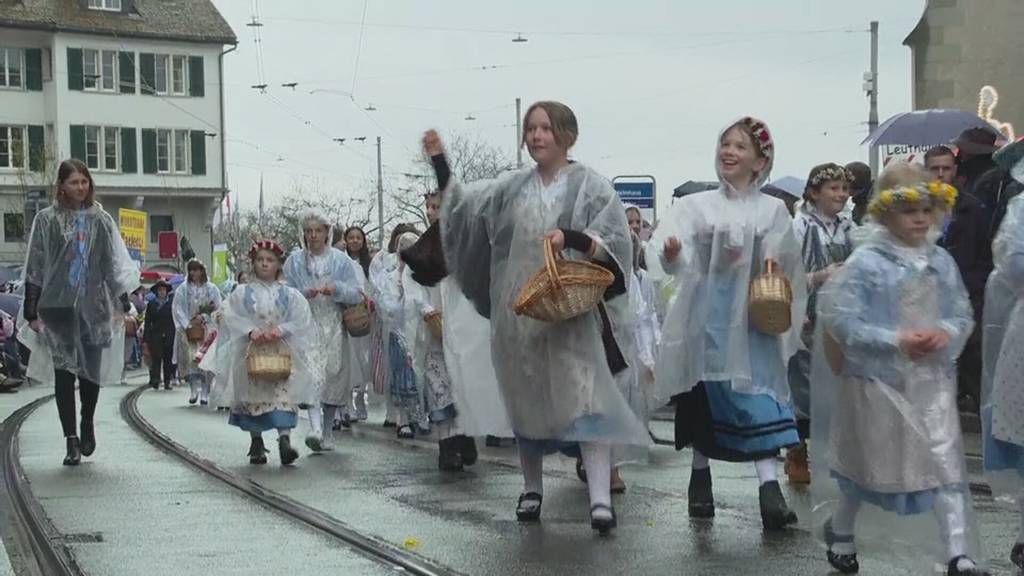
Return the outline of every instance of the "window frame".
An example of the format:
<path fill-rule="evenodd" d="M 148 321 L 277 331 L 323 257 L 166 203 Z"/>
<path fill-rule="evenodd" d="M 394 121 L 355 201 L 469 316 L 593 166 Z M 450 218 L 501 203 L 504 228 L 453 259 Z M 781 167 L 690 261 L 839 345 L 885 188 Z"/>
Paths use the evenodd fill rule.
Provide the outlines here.
<path fill-rule="evenodd" d="M 15 125 L 5 124 L 0 126 L 0 141 L 6 142 L 7 146 L 7 164 L 0 164 L 0 171 L 7 171 L 24 170 L 28 168 L 28 163 L 29 155 L 28 146 L 27 127 L 22 125 Z M 15 165 L 15 160 L 20 154 L 21 165 Z M 15 146 L 20 140 L 20 151 L 17 150 Z M 16 130 L 21 135 L 16 139 L 14 136 Z"/>
<path fill-rule="evenodd" d="M 25 49 L 13 47 L 0 46 L 0 83 L 0 90 L 26 90 Z M 17 85 L 11 85 L 10 80 L 10 72 L 11 68 L 9 64 L 11 53 L 17 54 L 19 82 Z"/>
<path fill-rule="evenodd" d="M 189 96 L 189 57 L 185 55 L 177 54 L 168 55 L 170 60 L 169 75 L 167 86 L 169 95 L 178 96 Z M 176 83 L 177 80 L 176 75 L 179 63 L 180 65 L 180 90 Z"/>
<path fill-rule="evenodd" d="M 162 232 L 173 232 L 175 229 L 175 216 L 172 214 L 158 214 L 150 213 L 147 222 L 149 228 L 150 240 L 150 244 L 154 245 L 158 245 L 159 239 L 159 234 Z M 161 227 L 154 226 L 154 218 L 163 219 L 168 219 L 164 222 L 170 222 L 170 227 L 168 230 Z"/>
<path fill-rule="evenodd" d="M 83 91 L 106 93 L 119 93 L 120 74 L 119 65 L 119 52 L 115 50 L 110 50 L 98 48 L 82 48 L 82 61 Z M 104 59 L 109 56 L 110 60 L 110 74 L 108 87 Z M 92 67 L 88 62 L 89 57 L 93 58 Z"/>
<path fill-rule="evenodd" d="M 123 12 L 123 0 L 88 0 L 87 7 L 92 10 L 116 12 Z"/>
<path fill-rule="evenodd" d="M 120 127 L 116 126 L 84 125 L 85 156 L 84 160 L 90 171 L 109 173 L 121 173 L 122 169 L 121 158 L 121 148 Z M 107 147 L 111 143 L 109 137 L 112 133 L 113 137 L 114 153 L 114 168 L 110 168 L 107 163 Z M 95 165 L 91 161 L 89 152 L 91 143 L 95 144 Z M 94 139 L 89 136 L 95 135 Z"/>
<path fill-rule="evenodd" d="M 156 128 L 156 160 L 157 174 L 164 175 L 191 175 L 191 130 L 178 128 Z M 166 147 L 166 158 L 161 158 L 161 148 Z M 163 160 L 167 166 L 161 165 Z M 165 146 L 161 145 L 164 140 Z M 179 143 L 182 148 L 179 150 Z"/>

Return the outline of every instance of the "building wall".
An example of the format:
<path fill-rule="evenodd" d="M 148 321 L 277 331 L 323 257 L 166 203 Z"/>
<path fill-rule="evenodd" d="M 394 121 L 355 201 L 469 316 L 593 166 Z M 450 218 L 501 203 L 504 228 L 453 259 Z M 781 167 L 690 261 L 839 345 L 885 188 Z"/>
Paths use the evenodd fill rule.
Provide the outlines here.
<path fill-rule="evenodd" d="M 958 108 L 970 111 L 977 111 L 979 90 L 985 85 L 992 85 L 999 91 L 1000 101 L 993 114 L 997 119 L 1014 124 L 1018 132 L 1024 132 L 1024 62 L 1018 57 L 1024 50 L 1024 37 L 1018 32 L 1024 19 L 1024 3 L 1019 0 L 929 0 L 923 20 L 905 42 L 913 49 L 913 91 L 915 108 Z"/>
<path fill-rule="evenodd" d="M 154 195 L 146 196 L 141 208 L 136 208 L 135 196 L 109 195 L 98 196 L 105 209 L 116 219 L 120 208 L 141 209 L 151 216 L 172 216 L 175 229 L 179 236 L 188 238 L 197 257 L 208 265 L 211 261 L 211 216 L 219 203 L 219 199 L 195 197 L 158 196 Z M 147 251 L 144 262 L 145 267 L 164 266 L 173 266 L 183 269 L 183 262 L 171 260 L 160 260 L 156 238 L 150 234 L 147 240 Z"/>

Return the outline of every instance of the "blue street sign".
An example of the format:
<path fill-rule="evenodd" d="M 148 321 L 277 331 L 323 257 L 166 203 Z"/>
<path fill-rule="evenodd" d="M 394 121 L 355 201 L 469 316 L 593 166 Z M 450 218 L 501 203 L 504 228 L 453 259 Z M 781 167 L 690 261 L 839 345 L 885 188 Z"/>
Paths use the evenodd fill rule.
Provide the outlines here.
<path fill-rule="evenodd" d="M 653 209 L 655 205 L 655 186 L 653 182 L 614 182 L 613 185 L 623 203 L 628 204 L 647 209 Z"/>

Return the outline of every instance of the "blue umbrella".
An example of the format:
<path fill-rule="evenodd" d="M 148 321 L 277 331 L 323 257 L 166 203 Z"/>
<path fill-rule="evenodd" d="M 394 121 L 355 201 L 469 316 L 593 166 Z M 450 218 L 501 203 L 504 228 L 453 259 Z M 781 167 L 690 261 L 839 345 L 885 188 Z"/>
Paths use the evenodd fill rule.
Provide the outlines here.
<path fill-rule="evenodd" d="M 774 189 L 778 190 L 797 199 L 802 198 L 807 184 L 804 180 L 791 176 L 787 176 L 778 179 L 766 185 L 762 190 L 767 191 Z"/>
<path fill-rule="evenodd" d="M 885 145 L 904 145 L 927 146 L 950 142 L 968 128 L 983 128 L 991 131 L 1001 137 L 997 130 L 975 114 L 955 109 L 929 109 L 901 113 L 889 118 L 861 143 L 874 146 Z"/>

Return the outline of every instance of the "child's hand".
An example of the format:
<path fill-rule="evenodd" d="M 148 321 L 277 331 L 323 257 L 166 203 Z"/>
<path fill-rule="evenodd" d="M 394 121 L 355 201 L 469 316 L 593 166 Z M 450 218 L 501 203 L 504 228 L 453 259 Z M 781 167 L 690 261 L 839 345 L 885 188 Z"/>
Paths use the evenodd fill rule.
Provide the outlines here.
<path fill-rule="evenodd" d="M 253 330 L 249 335 L 250 341 L 253 343 L 261 343 L 263 340 L 263 332 L 259 330 Z"/>
<path fill-rule="evenodd" d="M 311 299 L 314 298 L 320 294 L 320 290 L 316 288 L 311 288 L 306 290 L 304 294 L 307 298 L 307 299 Z"/>
<path fill-rule="evenodd" d="M 280 340 L 284 337 L 280 327 L 276 327 L 271 330 L 267 331 L 263 333 L 263 341 L 268 342 L 275 342 Z"/>
<path fill-rule="evenodd" d="M 681 252 L 682 246 L 681 242 L 676 237 L 672 236 L 667 238 L 664 244 L 664 251 L 665 259 L 669 262 L 673 262 L 677 259 L 680 252 Z"/>
<path fill-rule="evenodd" d="M 553 252 L 557 254 L 563 250 L 565 246 L 565 240 L 564 233 L 560 230 L 557 229 L 550 232 L 546 235 L 546 240 L 550 240 Z"/>
<path fill-rule="evenodd" d="M 899 348 L 912 360 L 917 360 L 926 355 L 930 351 L 925 348 L 925 343 L 927 339 L 926 334 L 920 331 L 901 331 L 899 337 Z"/>
<path fill-rule="evenodd" d="M 330 296 L 335 293 L 335 287 L 333 284 L 329 284 L 319 289 L 319 293 Z"/>
<path fill-rule="evenodd" d="M 922 346 L 926 351 L 927 354 L 945 348 L 949 343 L 950 338 L 947 332 L 941 329 L 934 329 L 921 332 L 924 337 L 924 339 Z"/>

